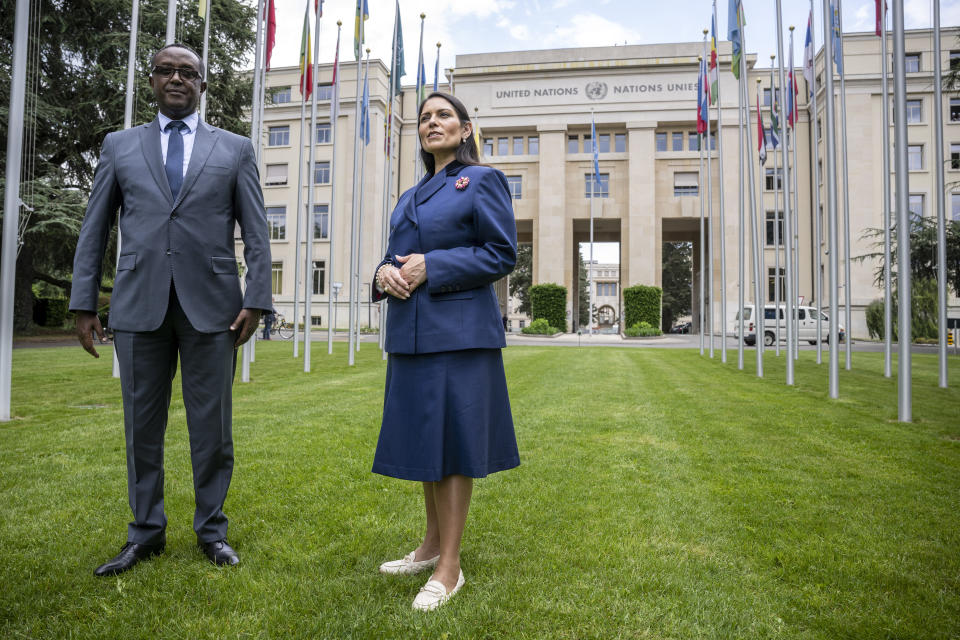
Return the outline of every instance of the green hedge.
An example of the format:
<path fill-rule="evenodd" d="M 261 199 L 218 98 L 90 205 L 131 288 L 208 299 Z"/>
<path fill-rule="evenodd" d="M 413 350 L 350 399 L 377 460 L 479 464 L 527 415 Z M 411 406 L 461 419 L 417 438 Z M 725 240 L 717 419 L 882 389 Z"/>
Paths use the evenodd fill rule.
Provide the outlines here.
<path fill-rule="evenodd" d="M 60 327 L 64 325 L 68 311 L 69 300 L 63 298 L 36 298 L 33 309 L 33 319 L 35 324 L 48 327 Z"/>
<path fill-rule="evenodd" d="M 561 331 L 560 329 L 550 326 L 547 320 L 543 318 L 539 318 L 539 319 L 532 321 L 530 325 L 521 330 L 523 334 L 542 335 L 552 335 Z"/>
<path fill-rule="evenodd" d="M 658 287 L 641 285 L 637 285 L 623 289 L 625 319 L 623 324 L 627 327 L 632 327 L 638 323 L 645 322 L 654 327 L 661 326 L 662 289 Z"/>
<path fill-rule="evenodd" d="M 531 306 L 531 316 L 533 320 L 545 319 L 550 327 L 558 327 L 562 331 L 566 331 L 566 309 L 567 291 L 565 287 L 552 283 L 532 285 L 529 289 L 529 295 Z"/>
<path fill-rule="evenodd" d="M 662 335 L 662 332 L 659 328 L 651 326 L 648 322 L 640 322 L 626 329 L 623 333 L 628 337 L 649 337 Z"/>

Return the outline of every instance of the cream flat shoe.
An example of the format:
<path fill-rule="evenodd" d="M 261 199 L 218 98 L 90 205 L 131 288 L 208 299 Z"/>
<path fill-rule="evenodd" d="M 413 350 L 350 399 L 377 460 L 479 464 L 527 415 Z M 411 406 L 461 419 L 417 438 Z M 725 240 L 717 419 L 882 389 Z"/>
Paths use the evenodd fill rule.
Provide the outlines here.
<path fill-rule="evenodd" d="M 379 566 L 379 571 L 384 574 L 397 575 L 412 575 L 435 567 L 439 560 L 439 555 L 426 560 L 420 561 L 415 560 L 415 551 L 413 551 L 401 559 L 385 562 Z"/>
<path fill-rule="evenodd" d="M 461 570 L 456 585 L 448 594 L 442 582 L 435 580 L 429 580 L 420 591 L 415 598 L 412 605 L 413 609 L 421 611 L 428 611 L 437 609 L 459 591 L 466 581 Z"/>

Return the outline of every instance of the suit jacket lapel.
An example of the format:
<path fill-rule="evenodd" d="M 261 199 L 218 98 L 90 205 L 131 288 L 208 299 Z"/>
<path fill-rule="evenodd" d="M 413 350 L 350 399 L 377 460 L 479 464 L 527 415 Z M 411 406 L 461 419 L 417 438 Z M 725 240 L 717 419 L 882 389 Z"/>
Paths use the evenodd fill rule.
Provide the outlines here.
<path fill-rule="evenodd" d="M 163 164 L 160 136 L 159 119 L 155 118 L 151 123 L 145 125 L 140 128 L 141 149 L 150 172 L 155 180 L 158 187 L 165 196 L 169 204 L 173 203 L 172 193 L 169 186 Z"/>
<path fill-rule="evenodd" d="M 206 162 L 216 142 L 216 131 L 200 121 L 196 132 L 190 160 L 185 177 L 174 206 L 178 206 L 193 185 Z"/>
<path fill-rule="evenodd" d="M 441 171 L 431 177 L 427 183 L 417 189 L 416 196 L 416 205 L 419 206 L 428 200 L 438 191 L 442 188 L 445 183 L 447 175 L 446 171 Z"/>

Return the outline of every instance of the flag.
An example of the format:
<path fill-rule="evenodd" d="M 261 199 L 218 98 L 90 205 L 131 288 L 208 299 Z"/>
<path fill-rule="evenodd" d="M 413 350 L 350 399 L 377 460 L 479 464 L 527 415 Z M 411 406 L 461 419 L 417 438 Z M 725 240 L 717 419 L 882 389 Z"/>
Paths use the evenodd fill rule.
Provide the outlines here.
<path fill-rule="evenodd" d="M 435 70 L 433 86 L 433 92 L 438 92 L 438 86 L 440 69 L 439 65 L 440 57 L 440 44 L 438 43 L 437 49 L 437 53 L 435 65 Z"/>
<path fill-rule="evenodd" d="M 313 87 L 313 74 L 311 58 L 310 30 L 309 9 L 309 0 L 306 5 L 302 37 L 300 57 L 300 92 L 305 100 L 311 95 Z"/>
<path fill-rule="evenodd" d="M 336 43 L 335 58 L 333 66 L 333 73 L 331 82 L 332 86 L 331 111 L 331 126 L 335 127 L 339 109 L 339 89 L 340 85 L 339 80 L 339 58 L 340 36 L 340 28 L 338 25 L 338 35 Z"/>
<path fill-rule="evenodd" d="M 790 128 L 794 128 L 797 120 L 797 90 L 794 75 L 793 52 L 793 32 L 791 31 L 790 35 L 789 64 L 788 66 L 789 70 L 787 77 L 787 123 Z"/>
<path fill-rule="evenodd" d="M 771 96 L 771 144 L 774 149 L 779 145 L 778 131 L 780 131 L 780 126 L 778 113 L 780 108 L 778 97 L 779 93 L 774 81 L 774 70 L 771 62 L 770 78 Z"/>
<path fill-rule="evenodd" d="M 206 19 L 206 14 L 207 4 L 208 0 L 198 0 L 198 16 L 202 19 Z"/>
<path fill-rule="evenodd" d="M 832 32 L 831 36 L 832 40 L 833 50 L 837 73 L 843 75 L 843 54 L 840 42 L 840 20 L 839 9 L 837 5 L 831 2 L 830 4 Z"/>
<path fill-rule="evenodd" d="M 420 41 L 418 63 L 418 72 L 416 84 L 416 92 L 418 105 L 423 102 L 425 95 L 425 71 L 424 62 L 423 41 L 424 21 L 421 17 Z"/>
<path fill-rule="evenodd" d="M 271 68 L 271 62 L 272 52 L 276 42 L 276 17 L 274 0 L 268 0 L 267 13 L 266 51 L 266 57 L 265 68 L 268 72 Z"/>
<path fill-rule="evenodd" d="M 365 41 L 365 34 L 361 20 L 366 21 L 369 17 L 369 12 L 367 0 L 357 0 L 355 19 L 354 46 L 355 59 L 359 62 L 362 57 L 362 46 Z"/>
<path fill-rule="evenodd" d="M 317 16 L 318 17 L 322 17 L 323 13 L 323 4 L 324 0 L 315 0 L 315 9 Z"/>
<path fill-rule="evenodd" d="M 763 127 L 762 113 L 759 101 L 759 93 L 757 99 L 758 127 L 758 147 L 759 157 L 761 165 L 765 165 L 767 156 L 766 149 L 767 144 L 764 125 Z"/>
<path fill-rule="evenodd" d="M 369 61 L 368 59 L 364 76 L 364 81 L 361 108 L 361 137 L 365 145 L 368 145 L 370 141 L 370 121 L 369 98 Z"/>
<path fill-rule="evenodd" d="M 718 55 L 716 37 L 716 18 L 714 15 L 711 20 L 711 26 L 712 28 L 710 46 L 711 46 L 709 64 L 709 78 L 710 100 L 710 104 L 716 104 L 718 96 Z"/>
<path fill-rule="evenodd" d="M 804 58 L 804 67 L 803 74 L 806 80 L 809 94 L 813 99 L 813 92 L 815 72 L 814 67 L 814 52 L 812 22 L 813 14 L 811 10 L 808 20 L 808 24 L 805 41 Z"/>
<path fill-rule="evenodd" d="M 482 143 L 482 136 L 478 116 L 476 120 L 473 124 L 473 136 L 475 143 L 477 147 L 478 153 L 482 155 L 483 148 Z"/>
<path fill-rule="evenodd" d="M 707 98 L 704 85 L 704 62 L 701 60 L 700 71 L 698 80 L 697 107 L 697 134 L 702 137 L 706 132 L 707 128 L 707 110 L 705 106 L 707 102 Z"/>
<path fill-rule="evenodd" d="M 884 28 L 884 13 L 887 6 L 885 0 L 883 3 L 883 7 L 881 7 L 881 0 L 875 0 L 875 12 L 876 16 L 875 21 L 875 35 L 881 36 Z"/>
<path fill-rule="evenodd" d="M 391 68 L 391 75 L 394 86 L 394 92 L 397 96 L 401 94 L 401 77 L 405 75 L 405 64 L 401 22 L 399 8 L 399 0 L 396 1 L 395 23 L 391 52 L 393 57 Z"/>
<path fill-rule="evenodd" d="M 598 146 L 596 129 L 593 114 L 591 114 L 591 147 L 593 156 L 594 174 L 594 178 L 595 184 L 599 185 L 599 169 Z"/>
<path fill-rule="evenodd" d="M 745 24 L 745 19 L 743 13 L 742 5 L 740 0 L 729 0 L 728 21 L 728 40 L 731 40 L 733 53 L 731 70 L 736 79 L 740 79 L 741 49 L 741 39 L 742 29 Z"/>

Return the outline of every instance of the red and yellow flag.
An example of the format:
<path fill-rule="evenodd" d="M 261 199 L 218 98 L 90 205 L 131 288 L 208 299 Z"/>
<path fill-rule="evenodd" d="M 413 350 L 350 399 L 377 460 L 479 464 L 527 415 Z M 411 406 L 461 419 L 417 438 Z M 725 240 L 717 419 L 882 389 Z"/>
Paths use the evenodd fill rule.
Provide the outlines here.
<path fill-rule="evenodd" d="M 300 57 L 300 92 L 304 99 L 309 98 L 313 89 L 313 75 L 310 36 L 309 1 L 306 6 L 302 38 Z"/>

